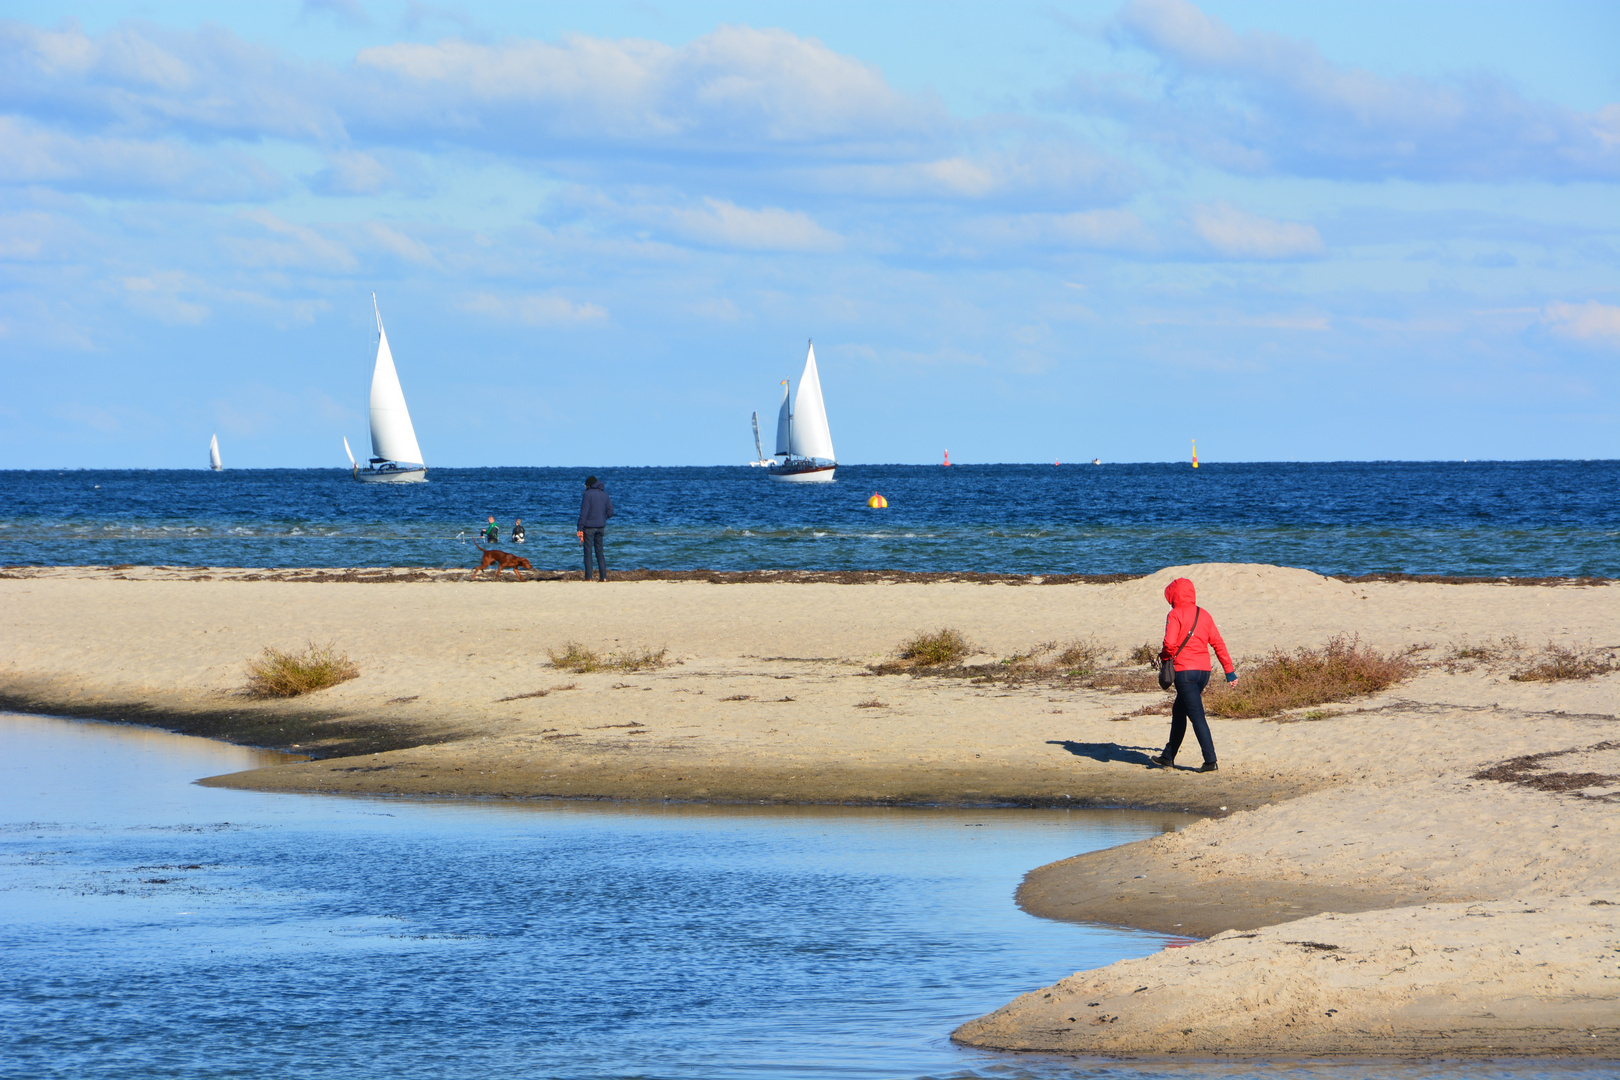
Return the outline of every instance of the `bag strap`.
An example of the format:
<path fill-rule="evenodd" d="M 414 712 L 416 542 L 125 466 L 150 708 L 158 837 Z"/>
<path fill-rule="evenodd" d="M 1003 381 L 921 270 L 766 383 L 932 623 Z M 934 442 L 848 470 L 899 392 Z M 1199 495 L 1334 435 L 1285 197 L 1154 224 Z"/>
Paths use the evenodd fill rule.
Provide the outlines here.
<path fill-rule="evenodd" d="M 1186 637 L 1176 651 L 1172 656 L 1172 660 L 1179 656 L 1180 652 L 1185 649 L 1196 629 L 1201 613 L 1201 608 L 1195 608 L 1195 618 L 1190 628 Z"/>

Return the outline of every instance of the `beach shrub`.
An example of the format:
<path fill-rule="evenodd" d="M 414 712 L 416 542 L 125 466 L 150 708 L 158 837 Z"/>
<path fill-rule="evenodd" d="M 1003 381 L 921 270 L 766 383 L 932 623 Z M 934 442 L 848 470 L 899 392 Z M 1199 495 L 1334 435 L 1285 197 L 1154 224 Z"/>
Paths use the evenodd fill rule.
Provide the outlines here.
<path fill-rule="evenodd" d="M 248 693 L 261 697 L 291 697 L 327 688 L 359 676 L 359 668 L 347 655 L 338 653 L 332 643 L 319 647 L 311 641 L 304 651 L 295 653 L 268 647 L 259 656 L 247 662 Z"/>
<path fill-rule="evenodd" d="M 899 646 L 898 657 L 923 667 L 942 666 L 957 663 L 971 653 L 971 648 L 966 638 L 957 630 L 950 628 L 942 628 L 931 633 L 919 631 Z"/>
<path fill-rule="evenodd" d="M 1206 710 L 1213 715 L 1231 718 L 1267 717 L 1286 711 L 1377 693 L 1412 675 L 1418 668 L 1405 654 L 1382 654 L 1355 639 L 1337 636 L 1319 648 L 1302 647 L 1291 653 L 1278 649 L 1256 661 L 1246 662 L 1240 669 L 1240 681 L 1229 687 L 1216 671 L 1206 696 Z"/>
<path fill-rule="evenodd" d="M 654 650 L 644 647 L 611 654 L 609 662 L 616 671 L 636 671 L 656 669 L 666 665 L 668 651 L 667 647 Z"/>
<path fill-rule="evenodd" d="M 1088 638 L 1071 642 L 1058 651 L 1053 659 L 1056 667 L 1063 672 L 1079 676 L 1089 675 L 1101 668 L 1111 655 L 1111 650 L 1093 638 Z"/>
<path fill-rule="evenodd" d="M 1509 676 L 1511 681 L 1555 681 L 1591 678 L 1618 669 L 1612 655 L 1594 652 L 1585 652 L 1569 647 L 1549 643 L 1536 658 L 1521 670 Z"/>
<path fill-rule="evenodd" d="M 594 651 L 577 642 L 567 642 L 559 649 L 548 649 L 548 656 L 554 667 L 579 673 L 587 673 L 600 670 L 604 667 L 602 658 Z"/>
<path fill-rule="evenodd" d="M 603 655 L 576 642 L 567 642 L 559 649 L 548 650 L 548 655 L 554 667 L 578 673 L 588 673 L 600 671 L 638 671 L 663 667 L 667 661 L 667 647 L 656 650 L 644 647 Z"/>
<path fill-rule="evenodd" d="M 1150 642 L 1138 646 L 1129 654 L 1129 663 L 1143 665 L 1151 667 L 1157 667 L 1161 647 Z"/>
<path fill-rule="evenodd" d="M 1514 663 L 1521 659 L 1524 648 L 1515 635 L 1506 635 L 1500 638 L 1487 638 L 1477 643 L 1465 640 L 1439 656 L 1435 661 L 1449 673 L 1470 672 L 1482 664 L 1489 666 Z"/>
<path fill-rule="evenodd" d="M 1159 691 L 1156 666 L 1152 669 L 1133 668 L 1098 671 L 1088 676 L 1082 684 L 1091 689 L 1115 692 L 1145 693 Z"/>
<path fill-rule="evenodd" d="M 1507 635 L 1498 639 L 1487 638 L 1483 642 L 1472 644 L 1466 641 L 1455 647 L 1447 660 L 1493 662 L 1517 656 L 1524 649 L 1519 640 L 1515 635 Z"/>
<path fill-rule="evenodd" d="M 1025 652 L 1013 654 L 1000 662 L 1009 677 L 1023 678 L 1062 675 L 1082 677 L 1090 675 L 1099 670 L 1112 652 L 1093 638 L 1075 640 L 1061 646 L 1055 641 L 1038 644 Z"/>

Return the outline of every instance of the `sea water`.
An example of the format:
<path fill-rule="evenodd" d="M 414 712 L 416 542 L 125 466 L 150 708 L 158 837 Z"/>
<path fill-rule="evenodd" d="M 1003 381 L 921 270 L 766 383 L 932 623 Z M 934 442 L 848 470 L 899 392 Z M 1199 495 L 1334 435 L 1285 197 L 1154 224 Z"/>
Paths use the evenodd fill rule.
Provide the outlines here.
<path fill-rule="evenodd" d="M 969 1051 L 947 1041 L 956 1024 L 1075 971 L 1185 943 L 1162 935 L 1038 920 L 1016 909 L 1011 894 L 1023 872 L 1048 861 L 1182 827 L 1186 815 L 1120 811 L 754 808 L 547 802 L 433 802 L 255 793 L 196 787 L 192 778 L 285 760 L 282 756 L 134 727 L 0 714 L 0 1077 L 99 1080 L 254 1078 L 794 1080 L 798 1078 L 1304 1078 L 1335 1080 L 1612 1076 L 1612 1063 L 1107 1062 Z"/>
<path fill-rule="evenodd" d="M 1620 577 L 1620 461 L 1401 462 L 1095 465 L 841 466 L 832 485 L 780 484 L 749 467 L 598 469 L 618 511 L 608 531 L 610 565 L 618 568 L 963 571 L 1022 573 L 1148 573 L 1168 565 L 1215 561 L 1274 563 L 1334 574 L 1389 572 L 1456 575 Z M 427 484 L 357 484 L 346 470 L 0 471 L 0 565 L 122 564 L 261 567 L 461 566 L 478 557 L 471 545 L 489 516 L 497 518 L 506 550 L 514 518 L 523 518 L 529 541 L 518 550 L 540 568 L 573 568 L 578 557 L 575 525 L 586 468 L 433 469 Z M 887 509 L 867 508 L 872 493 L 885 495 Z"/>

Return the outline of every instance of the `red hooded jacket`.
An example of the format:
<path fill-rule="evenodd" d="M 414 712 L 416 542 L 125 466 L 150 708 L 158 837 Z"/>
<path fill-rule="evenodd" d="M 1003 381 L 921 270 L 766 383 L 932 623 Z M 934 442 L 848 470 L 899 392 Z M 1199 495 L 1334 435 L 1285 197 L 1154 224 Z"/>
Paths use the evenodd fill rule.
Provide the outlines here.
<path fill-rule="evenodd" d="M 1172 609 L 1167 618 L 1161 661 L 1174 655 L 1175 671 L 1196 670 L 1207 671 L 1211 669 L 1209 650 L 1214 649 L 1226 673 L 1231 674 L 1236 669 L 1213 617 L 1207 611 L 1198 617 L 1195 630 L 1193 624 L 1197 609 L 1195 588 L 1190 579 L 1176 578 L 1166 588 L 1164 594 Z M 1191 628 L 1194 632 L 1179 655 L 1175 654 Z"/>

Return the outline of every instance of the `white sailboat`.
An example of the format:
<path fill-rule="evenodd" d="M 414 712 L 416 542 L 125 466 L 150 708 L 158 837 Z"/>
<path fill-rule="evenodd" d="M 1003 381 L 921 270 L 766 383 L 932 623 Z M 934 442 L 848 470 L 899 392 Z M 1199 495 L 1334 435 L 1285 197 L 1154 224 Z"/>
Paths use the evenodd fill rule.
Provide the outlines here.
<path fill-rule="evenodd" d="M 210 468 L 214 471 L 222 471 L 223 467 L 218 443 L 217 432 L 211 436 L 209 447 L 209 452 Z"/>
<path fill-rule="evenodd" d="M 752 423 L 754 438 L 756 445 L 756 460 L 750 461 L 749 465 L 755 467 L 768 467 L 773 464 L 773 460 L 763 455 L 757 412 L 753 412 L 752 417 Z"/>
<path fill-rule="evenodd" d="M 770 466 L 768 474 L 772 480 L 787 482 L 832 482 L 836 462 L 812 341 L 809 346 L 797 396 L 790 405 L 789 382 L 783 381 L 783 398 L 780 406 L 775 454 L 781 461 Z"/>
<path fill-rule="evenodd" d="M 355 479 L 366 482 L 420 482 L 426 480 L 427 469 L 415 434 L 376 301 L 373 293 L 378 339 L 377 353 L 370 393 L 370 422 L 372 455 L 366 468 L 359 467 L 344 437 L 344 447 L 351 461 Z"/>

